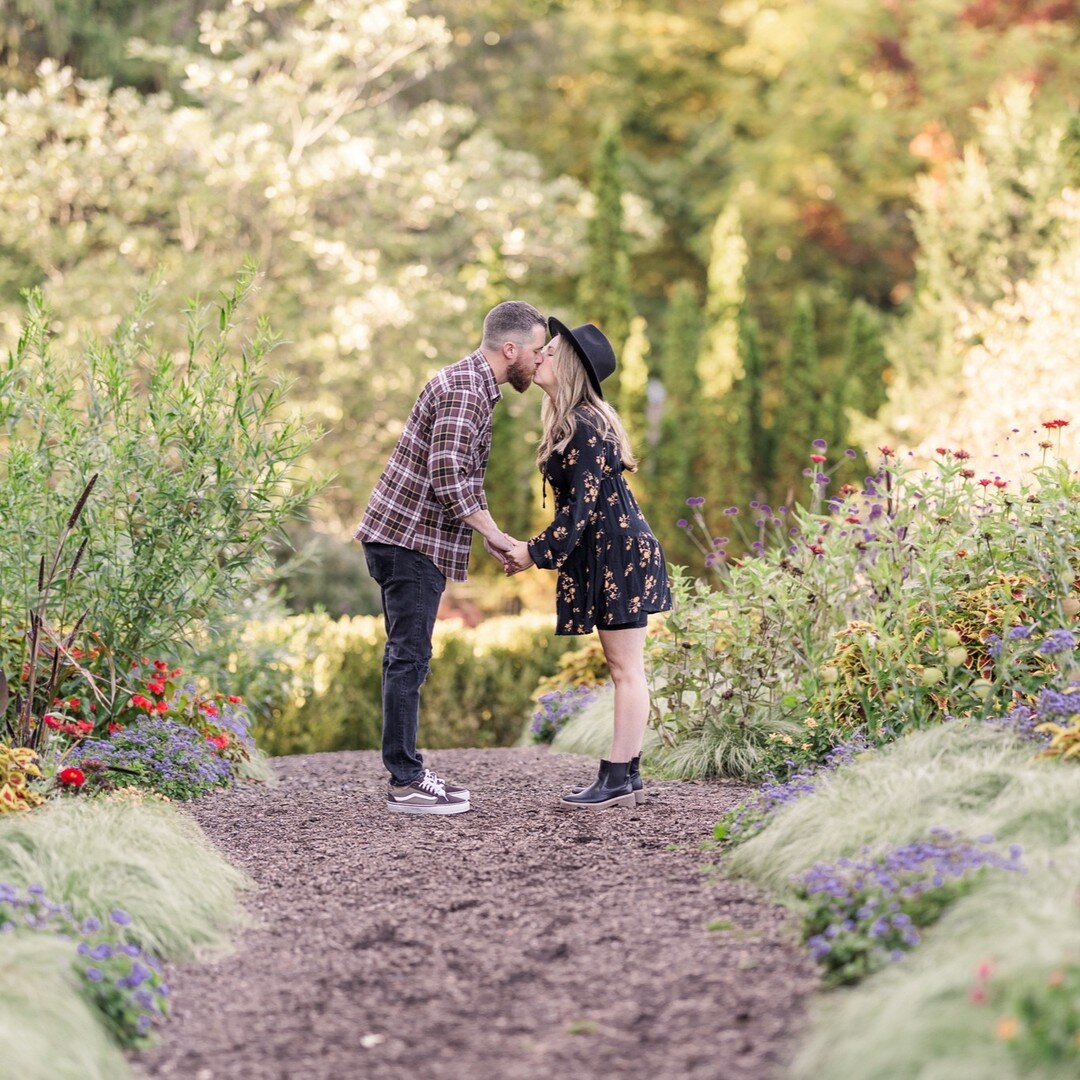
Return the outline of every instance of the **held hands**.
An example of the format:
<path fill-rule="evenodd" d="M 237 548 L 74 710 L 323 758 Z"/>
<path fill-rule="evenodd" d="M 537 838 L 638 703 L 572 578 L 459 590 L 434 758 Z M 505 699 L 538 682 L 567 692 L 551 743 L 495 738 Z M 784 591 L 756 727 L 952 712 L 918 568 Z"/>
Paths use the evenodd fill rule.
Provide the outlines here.
<path fill-rule="evenodd" d="M 483 538 L 485 550 L 502 564 L 505 572 L 509 576 L 519 572 L 533 565 L 533 560 L 529 554 L 527 545 L 524 541 L 519 541 L 502 532 L 497 532 Z"/>
<path fill-rule="evenodd" d="M 526 543 L 522 541 L 514 541 L 514 545 L 504 559 L 504 566 L 505 572 L 509 576 L 522 571 L 532 566 L 533 562 Z"/>
<path fill-rule="evenodd" d="M 517 541 L 504 532 L 496 532 L 483 538 L 485 550 L 502 564 L 505 570 L 507 566 L 506 556 L 513 548 Z"/>

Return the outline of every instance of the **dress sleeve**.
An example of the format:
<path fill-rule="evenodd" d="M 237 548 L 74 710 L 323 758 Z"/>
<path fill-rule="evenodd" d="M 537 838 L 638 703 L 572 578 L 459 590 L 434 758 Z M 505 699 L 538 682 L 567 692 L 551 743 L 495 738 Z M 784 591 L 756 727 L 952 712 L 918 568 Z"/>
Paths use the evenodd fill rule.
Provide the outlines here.
<path fill-rule="evenodd" d="M 562 454 L 562 467 L 569 493 L 568 502 L 559 510 L 549 526 L 527 543 L 528 549 L 535 565 L 540 568 L 559 569 L 579 543 L 584 529 L 598 501 L 602 471 L 604 448 L 602 440 L 591 425 L 579 418 L 573 436 Z"/>

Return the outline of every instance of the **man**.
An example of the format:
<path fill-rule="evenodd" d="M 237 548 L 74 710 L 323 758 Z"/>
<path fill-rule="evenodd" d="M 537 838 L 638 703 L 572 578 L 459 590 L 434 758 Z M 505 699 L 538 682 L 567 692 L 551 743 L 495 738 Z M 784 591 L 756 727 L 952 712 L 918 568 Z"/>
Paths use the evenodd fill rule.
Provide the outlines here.
<path fill-rule="evenodd" d="M 502 398 L 498 387 L 506 381 L 521 394 L 531 385 L 546 341 L 546 321 L 536 308 L 519 300 L 493 307 L 484 320 L 482 344 L 473 354 L 439 371 L 421 391 L 385 469 L 372 494 L 355 537 L 362 542 L 370 575 L 380 585 L 387 638 L 382 667 L 383 761 L 390 774 L 387 809 L 400 813 L 456 814 L 470 809 L 468 789 L 445 782 L 425 766 L 416 747 L 420 689 L 429 672 L 435 617 L 447 580 L 465 582 L 473 530 L 481 533 L 486 551 L 500 560 L 516 543 L 493 522 L 482 487 L 490 449 L 493 406 Z"/>

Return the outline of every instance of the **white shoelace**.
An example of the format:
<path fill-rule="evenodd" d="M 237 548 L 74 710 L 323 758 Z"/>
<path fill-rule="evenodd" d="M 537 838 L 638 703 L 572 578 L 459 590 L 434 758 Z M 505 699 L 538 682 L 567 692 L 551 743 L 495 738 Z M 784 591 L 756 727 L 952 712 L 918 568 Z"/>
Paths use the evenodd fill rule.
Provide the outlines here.
<path fill-rule="evenodd" d="M 436 795 L 445 797 L 446 792 L 443 783 L 437 775 L 430 770 L 425 770 L 424 776 L 418 785 L 424 790 Z"/>

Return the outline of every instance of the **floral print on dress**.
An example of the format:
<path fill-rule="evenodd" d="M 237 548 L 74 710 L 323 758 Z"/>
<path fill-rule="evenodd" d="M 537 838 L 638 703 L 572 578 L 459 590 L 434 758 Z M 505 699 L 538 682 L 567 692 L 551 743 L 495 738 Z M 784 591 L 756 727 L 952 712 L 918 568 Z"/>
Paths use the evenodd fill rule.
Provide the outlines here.
<path fill-rule="evenodd" d="M 623 467 L 616 443 L 601 439 L 585 406 L 575 412 L 576 428 L 565 449 L 553 452 L 541 469 L 555 496 L 555 517 L 549 526 L 528 543 L 535 566 L 558 570 L 556 634 L 581 635 L 599 628 L 640 622 L 646 614 L 670 610 L 671 600 L 663 552 L 623 476 Z"/>

